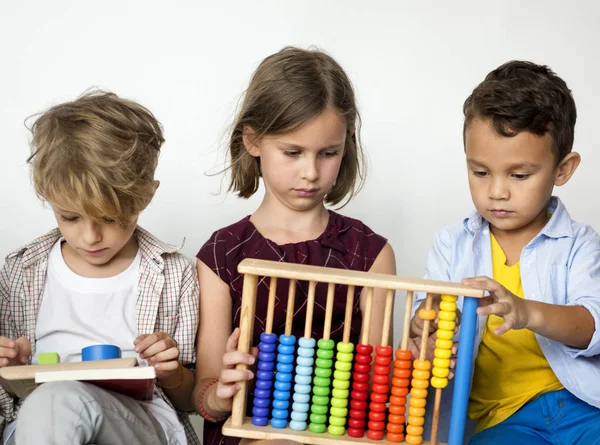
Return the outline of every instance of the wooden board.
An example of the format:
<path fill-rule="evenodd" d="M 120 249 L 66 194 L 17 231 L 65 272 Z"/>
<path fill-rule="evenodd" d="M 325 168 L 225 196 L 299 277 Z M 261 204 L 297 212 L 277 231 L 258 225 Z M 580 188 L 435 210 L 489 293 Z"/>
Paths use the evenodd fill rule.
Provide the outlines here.
<path fill-rule="evenodd" d="M 237 437 L 251 439 L 266 440 L 285 439 L 302 443 L 314 445 L 348 445 L 365 444 L 381 445 L 384 443 L 388 444 L 401 445 L 406 444 L 406 442 L 397 443 L 384 440 L 373 440 L 369 439 L 365 436 L 361 438 L 354 438 L 347 435 L 336 437 L 325 433 L 321 434 L 313 433 L 307 430 L 303 431 L 296 431 L 289 428 L 282 429 L 274 428 L 271 425 L 263 427 L 254 426 L 251 422 L 251 418 L 247 417 L 239 427 L 233 426 L 231 417 L 227 420 L 222 429 L 223 434 L 227 436 Z M 423 441 L 422 445 L 429 445 L 429 441 Z M 447 445 L 439 442 L 438 445 Z"/>

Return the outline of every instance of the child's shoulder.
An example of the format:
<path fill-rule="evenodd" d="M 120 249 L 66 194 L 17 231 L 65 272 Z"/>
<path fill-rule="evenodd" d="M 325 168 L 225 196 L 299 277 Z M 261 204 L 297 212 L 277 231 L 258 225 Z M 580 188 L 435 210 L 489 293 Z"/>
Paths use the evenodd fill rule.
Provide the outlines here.
<path fill-rule="evenodd" d="M 37 262 L 48 256 L 52 247 L 60 237 L 60 232 L 57 228 L 37 238 L 8 254 L 5 259 L 7 265 L 22 266 Z"/>
<path fill-rule="evenodd" d="M 177 245 L 164 242 L 148 231 L 138 226 L 135 232 L 138 244 L 142 252 L 142 258 L 146 257 L 156 264 L 162 264 L 165 269 L 178 269 L 183 270 L 194 266 L 192 261 L 186 256 L 179 252 L 183 245 L 183 243 Z"/>

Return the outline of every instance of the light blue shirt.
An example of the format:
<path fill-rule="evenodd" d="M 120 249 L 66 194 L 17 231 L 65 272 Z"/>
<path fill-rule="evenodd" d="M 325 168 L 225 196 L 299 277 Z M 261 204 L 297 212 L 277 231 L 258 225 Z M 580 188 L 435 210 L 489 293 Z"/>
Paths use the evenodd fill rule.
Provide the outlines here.
<path fill-rule="evenodd" d="M 576 349 L 536 334 L 539 345 L 555 374 L 566 389 L 589 404 L 600 408 L 600 237 L 590 226 L 573 221 L 561 201 L 553 196 L 548 209 L 552 216 L 542 231 L 523 248 L 520 258 L 520 270 L 525 299 L 560 305 L 581 305 L 591 313 L 595 323 L 595 331 L 587 349 Z M 428 258 L 425 277 L 430 279 L 460 282 L 465 278 L 477 276 L 493 277 L 489 223 L 476 212 L 472 216 L 457 224 L 449 226 L 436 234 Z M 475 347 L 476 354 L 487 324 L 487 317 L 478 317 Z M 414 312 L 426 295 L 418 294 L 413 309 Z M 462 309 L 462 298 L 458 298 L 458 307 Z M 443 400 L 450 402 L 451 396 L 444 396 Z"/>

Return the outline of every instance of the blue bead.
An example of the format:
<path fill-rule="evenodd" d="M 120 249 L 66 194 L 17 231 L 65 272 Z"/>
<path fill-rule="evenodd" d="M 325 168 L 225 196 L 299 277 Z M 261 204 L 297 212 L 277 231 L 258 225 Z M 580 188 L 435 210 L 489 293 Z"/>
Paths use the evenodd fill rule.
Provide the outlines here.
<path fill-rule="evenodd" d="M 254 407 L 264 408 L 268 408 L 270 405 L 270 398 L 257 398 L 255 397 L 253 401 Z"/>
<path fill-rule="evenodd" d="M 282 334 L 281 336 L 280 334 L 279 340 L 280 344 L 289 345 L 294 345 L 296 341 L 296 337 L 292 335 L 286 335 Z"/>
<path fill-rule="evenodd" d="M 292 372 L 294 368 L 293 364 L 285 363 L 278 363 L 277 366 L 277 371 L 279 372 L 290 373 Z"/>
<path fill-rule="evenodd" d="M 287 419 L 289 416 L 289 414 L 287 410 L 283 410 L 273 409 L 271 414 L 273 419 L 287 420 Z"/>
<path fill-rule="evenodd" d="M 310 394 L 311 388 L 311 386 L 310 385 L 300 384 L 296 384 L 294 387 L 294 391 L 301 394 Z"/>
<path fill-rule="evenodd" d="M 311 376 L 309 375 L 296 374 L 295 379 L 294 379 L 296 383 L 303 384 L 310 384 L 312 380 Z"/>
<path fill-rule="evenodd" d="M 310 348 L 307 348 L 301 347 L 299 348 L 298 349 L 298 355 L 302 357 L 313 357 L 314 355 L 314 349 Z"/>
<path fill-rule="evenodd" d="M 307 403 L 302 403 L 294 402 L 292 405 L 292 410 L 298 412 L 306 412 L 306 414 L 309 410 L 309 404 Z"/>
<path fill-rule="evenodd" d="M 256 426 L 266 426 L 268 422 L 268 417 L 261 417 L 253 416 L 252 419 L 252 424 Z"/>
<path fill-rule="evenodd" d="M 257 366 L 259 371 L 272 371 L 275 367 L 275 366 L 274 362 L 267 362 L 269 361 L 263 362 L 259 361 Z"/>
<path fill-rule="evenodd" d="M 267 417 L 269 414 L 269 409 L 267 408 L 262 408 L 254 406 L 252 411 L 253 415 L 259 417 Z"/>
<path fill-rule="evenodd" d="M 293 401 L 295 402 L 304 403 L 308 403 L 310 400 L 310 394 L 303 394 L 296 392 L 295 392 L 293 396 Z"/>
<path fill-rule="evenodd" d="M 259 352 L 258 355 L 258 360 L 260 361 L 273 362 L 275 359 L 275 354 L 273 353 L 263 352 Z"/>
<path fill-rule="evenodd" d="M 268 399 L 271 395 L 271 391 L 269 390 L 257 388 L 255 388 L 254 391 L 254 396 L 257 398 L 264 399 Z"/>
<path fill-rule="evenodd" d="M 281 363 L 292 364 L 294 360 L 294 356 L 292 355 L 284 354 L 286 355 L 280 355 L 278 358 L 278 362 Z"/>
<path fill-rule="evenodd" d="M 291 415 L 291 419 L 295 421 L 304 422 L 308 419 L 308 414 L 309 413 L 305 412 L 292 411 Z"/>
<path fill-rule="evenodd" d="M 259 351 L 270 353 L 274 352 L 276 349 L 276 345 L 273 343 L 260 343 L 258 347 Z"/>
<path fill-rule="evenodd" d="M 276 381 L 289 382 L 292 380 L 292 374 L 290 373 L 278 372 L 275 377 Z"/>
<path fill-rule="evenodd" d="M 306 422 L 292 421 L 290 421 L 289 428 L 296 431 L 302 431 L 306 430 L 307 426 Z"/>
<path fill-rule="evenodd" d="M 277 349 L 280 354 L 293 354 L 295 350 L 295 347 L 291 345 L 279 344 L 278 348 Z"/>
<path fill-rule="evenodd" d="M 276 379 L 274 386 L 276 390 L 283 391 L 290 391 L 292 387 L 292 383 L 291 382 L 287 382 L 277 381 Z"/>
<path fill-rule="evenodd" d="M 312 375 L 312 368 L 308 367 L 301 366 L 297 366 L 296 369 L 296 374 L 305 375 L 309 376 Z"/>
<path fill-rule="evenodd" d="M 272 343 L 272 344 L 276 343 L 277 337 L 276 335 L 272 333 L 270 334 L 264 333 L 264 332 L 260 334 L 260 341 L 266 343 Z"/>
<path fill-rule="evenodd" d="M 289 408 L 290 402 L 289 404 L 289 399 L 285 400 L 284 400 L 277 399 L 273 400 L 273 405 L 272 405 L 274 409 L 282 410 L 286 410 Z"/>
<path fill-rule="evenodd" d="M 314 348 L 316 344 L 316 343 L 315 339 L 311 338 L 308 339 L 304 337 L 303 337 L 298 340 L 298 344 L 302 347 L 310 348 Z"/>
<path fill-rule="evenodd" d="M 259 380 L 271 380 L 273 376 L 273 372 L 271 371 L 264 371 L 258 370 L 256 374 L 256 378 Z"/>
<path fill-rule="evenodd" d="M 270 380 L 256 380 L 255 382 L 256 388 L 257 388 L 264 390 L 268 390 L 272 388 L 273 382 Z"/>
<path fill-rule="evenodd" d="M 314 362 L 314 358 L 312 357 L 306 357 L 298 356 L 297 359 L 297 365 L 299 366 L 303 366 L 312 367 Z"/>
<path fill-rule="evenodd" d="M 285 428 L 287 425 L 287 415 L 285 419 L 275 418 L 275 417 L 271 419 L 271 426 L 275 428 L 280 428 L 278 429 Z"/>
<path fill-rule="evenodd" d="M 289 391 L 281 391 L 275 390 L 273 393 L 273 395 L 275 399 L 284 400 L 289 400 L 289 399 L 291 395 Z"/>

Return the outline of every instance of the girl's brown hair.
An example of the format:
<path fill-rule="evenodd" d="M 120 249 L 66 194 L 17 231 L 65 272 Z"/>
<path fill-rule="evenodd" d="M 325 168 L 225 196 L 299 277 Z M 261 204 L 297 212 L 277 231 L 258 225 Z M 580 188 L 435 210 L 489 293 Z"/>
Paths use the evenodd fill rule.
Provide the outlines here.
<path fill-rule="evenodd" d="M 287 47 L 266 58 L 259 66 L 253 75 L 236 118 L 230 140 L 231 178 L 229 189 L 237 193 L 239 197 L 248 198 L 257 191 L 261 174 L 259 160 L 249 154 L 243 143 L 244 126 L 250 127 L 258 136 L 282 134 L 292 131 L 323 112 L 330 107 L 346 119 L 347 133 L 344 155 L 336 182 L 325 198 L 326 203 L 334 205 L 339 203 L 348 195 L 347 202 L 358 192 L 364 183 L 365 171 L 365 160 L 360 141 L 360 118 L 352 85 L 344 70 L 332 57 L 319 50 L 306 50 L 293 47 Z"/>
<path fill-rule="evenodd" d="M 164 140 L 160 124 L 150 111 L 135 102 L 120 98 L 113 94 L 100 91 L 94 91 L 85 94 L 74 101 L 55 106 L 40 115 L 32 127 L 31 155 L 28 160 L 32 167 L 33 184 L 36 192 L 40 198 L 64 210 L 99 220 L 113 220 L 122 225 L 129 225 L 149 203 L 155 193 L 154 174 L 158 162 L 159 152 Z"/>

